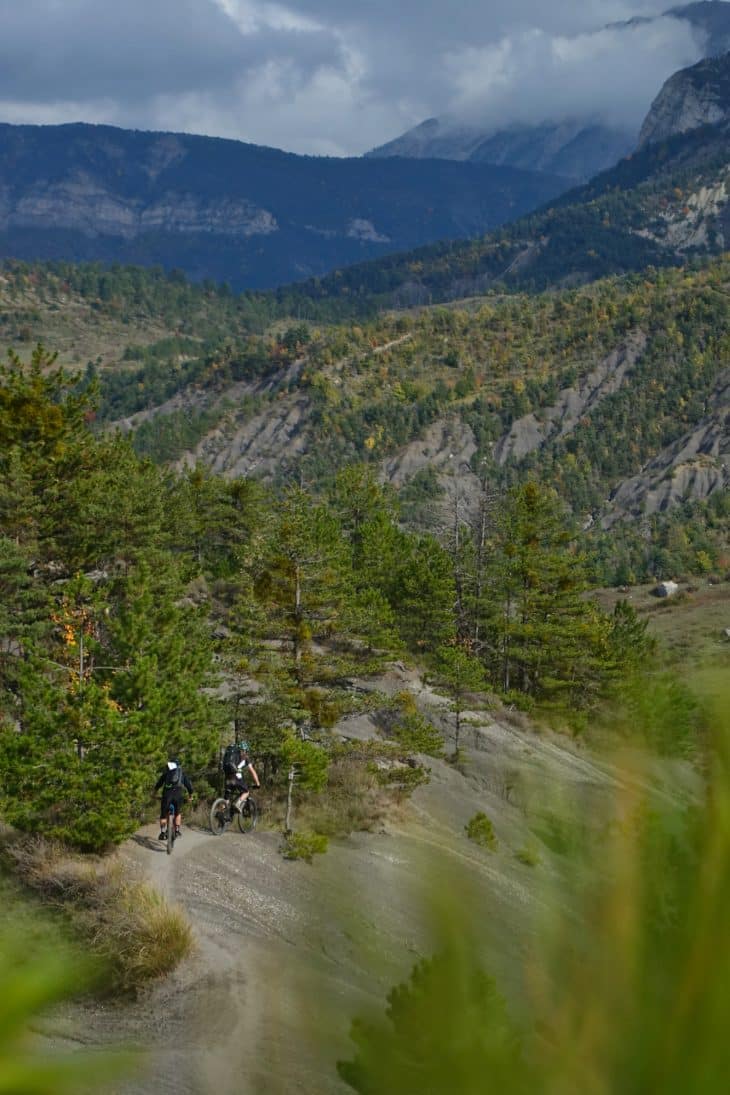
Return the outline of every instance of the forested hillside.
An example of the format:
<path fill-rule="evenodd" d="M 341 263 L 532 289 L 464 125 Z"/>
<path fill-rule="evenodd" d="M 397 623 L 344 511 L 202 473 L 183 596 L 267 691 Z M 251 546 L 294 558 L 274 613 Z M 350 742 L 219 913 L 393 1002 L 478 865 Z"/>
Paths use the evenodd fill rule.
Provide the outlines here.
<path fill-rule="evenodd" d="M 448 528 L 457 509 L 461 519 L 472 520 L 491 496 L 532 477 L 559 491 L 587 532 L 597 580 L 609 582 L 722 567 L 726 532 L 727 467 L 728 263 L 719 260 L 693 269 L 600 281 L 594 285 L 542 296 L 493 294 L 451 306 L 388 314 L 367 323 L 320 326 L 278 318 L 271 298 L 238 297 L 137 270 L 16 266 L 5 271 L 0 318 L 18 353 L 27 355 L 35 337 L 48 336 L 80 385 L 101 384 L 95 428 L 131 431 L 136 450 L 162 464 L 200 462 L 230 477 L 243 475 L 277 485 L 302 478 L 316 490 L 326 489 L 338 466 L 363 461 L 399 492 L 403 519 L 413 528 Z"/>
<path fill-rule="evenodd" d="M 438 239 L 465 237 L 481 233 L 538 206 L 565 189 L 565 182 L 547 174 L 482 164 L 382 162 L 361 159 L 299 156 L 235 141 L 182 134 L 141 132 L 94 125 L 36 126 L 0 125 L 0 256 L 21 259 L 53 259 L 134 263 L 183 269 L 192 280 L 228 281 L 235 289 L 271 286 L 327 273 L 336 267 Z"/>
<path fill-rule="evenodd" d="M 644 626 L 624 603 L 609 616 L 583 596 L 588 574 L 572 522 L 554 491 L 535 482 L 508 492 L 492 513 L 488 541 L 465 525 L 451 544 L 401 526 L 395 497 L 363 465 L 344 466 L 327 491 L 316 494 L 301 484 L 271 495 L 248 478 L 219 479 L 201 467 L 175 475 L 137 457 L 126 440 L 92 433 L 93 389 L 81 392 L 41 349 L 25 367 L 13 356 L 0 372 L 0 808 L 4 820 L 22 829 L 57 835 L 85 849 L 97 849 L 120 841 L 138 826 L 156 770 L 171 752 L 181 754 L 199 784 L 216 777 L 220 737 L 231 723 L 249 739 L 269 785 L 281 784 L 289 764 L 296 760 L 303 789 L 355 782 L 364 797 L 373 784 L 403 794 L 428 776 L 412 756 L 442 750 L 440 735 L 409 704 L 352 688 L 352 678 L 373 672 L 394 654 L 409 653 L 431 667 L 460 710 L 467 690 L 488 685 L 574 721 L 607 697 L 648 646 Z M 385 729 L 384 741 L 352 751 L 327 732 L 343 714 L 367 710 Z"/>
<path fill-rule="evenodd" d="M 317 314 L 363 315 L 381 307 L 401 307 L 460 298 L 492 288 L 539 291 L 547 287 L 581 284 L 603 276 L 683 263 L 693 256 L 722 252 L 729 237 L 727 172 L 730 161 L 730 127 L 726 123 L 700 128 L 647 146 L 579 188 L 566 193 L 546 207 L 486 237 L 465 242 L 437 244 L 414 252 L 348 268 L 326 278 L 279 290 L 276 296 L 290 308 L 311 306 Z"/>

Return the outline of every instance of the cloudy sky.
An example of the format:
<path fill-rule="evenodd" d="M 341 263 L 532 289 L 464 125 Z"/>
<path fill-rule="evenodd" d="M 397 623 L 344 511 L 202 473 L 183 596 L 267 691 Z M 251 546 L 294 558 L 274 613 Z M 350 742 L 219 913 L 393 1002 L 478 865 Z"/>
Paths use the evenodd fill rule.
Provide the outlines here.
<path fill-rule="evenodd" d="M 232 137 L 302 153 L 354 155 L 390 139 L 429 116 L 444 115 L 497 127 L 516 121 L 539 121 L 583 111 L 619 124 L 637 125 L 667 75 L 700 57 L 702 50 L 687 23 L 665 18 L 630 29 L 606 26 L 638 14 L 657 15 L 671 0 L 457 0 L 159 0 L 0 0 L 0 121 L 48 123 L 77 120 Z"/>

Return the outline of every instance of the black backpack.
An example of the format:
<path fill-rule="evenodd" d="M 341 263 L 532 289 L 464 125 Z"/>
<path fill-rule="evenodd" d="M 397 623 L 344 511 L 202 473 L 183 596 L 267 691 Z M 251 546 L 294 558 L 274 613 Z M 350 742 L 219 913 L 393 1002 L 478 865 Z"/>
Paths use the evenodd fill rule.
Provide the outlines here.
<path fill-rule="evenodd" d="M 174 769 L 166 768 L 165 787 L 166 790 L 177 788 L 181 785 L 183 777 L 181 766 L 178 763 Z"/>
<path fill-rule="evenodd" d="M 226 775 L 233 775 L 237 772 L 237 767 L 243 758 L 241 749 L 235 744 L 230 744 L 224 749 L 222 761 L 223 770 Z"/>

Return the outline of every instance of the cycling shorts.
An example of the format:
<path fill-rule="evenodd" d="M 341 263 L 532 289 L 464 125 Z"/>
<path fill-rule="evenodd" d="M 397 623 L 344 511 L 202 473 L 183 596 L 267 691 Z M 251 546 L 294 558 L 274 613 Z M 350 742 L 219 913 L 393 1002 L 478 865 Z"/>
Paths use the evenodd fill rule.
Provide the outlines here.
<path fill-rule="evenodd" d="M 164 789 L 162 793 L 160 818 L 167 818 L 169 811 L 170 803 L 173 803 L 175 807 L 175 814 L 180 815 L 183 798 L 183 788 L 179 786 L 168 789 Z"/>
<path fill-rule="evenodd" d="M 227 776 L 226 786 L 228 790 L 238 792 L 239 794 L 249 790 L 249 787 L 241 772 L 240 772 L 233 776 Z"/>

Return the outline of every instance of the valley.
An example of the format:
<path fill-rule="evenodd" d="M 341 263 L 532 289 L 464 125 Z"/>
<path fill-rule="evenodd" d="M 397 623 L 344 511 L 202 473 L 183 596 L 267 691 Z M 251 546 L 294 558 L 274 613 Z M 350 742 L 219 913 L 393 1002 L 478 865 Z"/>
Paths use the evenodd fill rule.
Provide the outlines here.
<path fill-rule="evenodd" d="M 269 1093 L 273 1095 L 629 1095 L 720 1095 L 727 1087 L 730 872 L 730 4 L 710 0 L 669 9 L 493 7 L 399 8 L 397 20 L 377 5 L 133 4 L 121 16 L 102 0 L 69 22 L 63 5 L 44 5 L 29 65 L 26 11 L 3 21 L 8 118 L 0 122 L 0 974 L 0 1091 L 13 1095 Z M 256 832 L 210 831 L 211 802 L 251 785 L 260 811 Z M 319 154 L 295 154 L 249 141 L 264 125 Z M 174 846 L 157 827 L 162 826 L 184 822 Z"/>

